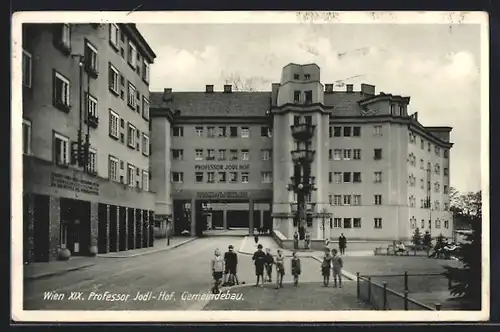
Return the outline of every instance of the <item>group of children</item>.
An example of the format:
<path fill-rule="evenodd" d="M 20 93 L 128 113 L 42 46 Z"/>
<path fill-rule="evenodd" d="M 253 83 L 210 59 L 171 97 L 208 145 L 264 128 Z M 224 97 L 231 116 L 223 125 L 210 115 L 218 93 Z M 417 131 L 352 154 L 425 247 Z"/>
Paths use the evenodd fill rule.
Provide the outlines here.
<path fill-rule="evenodd" d="M 216 249 L 214 257 L 211 262 L 212 274 L 214 282 L 212 289 L 212 293 L 219 293 L 219 287 L 222 283 L 223 286 L 227 286 L 237 284 L 238 286 L 239 282 L 237 275 L 237 268 L 238 260 L 237 255 L 234 251 L 234 247 L 230 245 L 227 252 L 221 257 L 219 249 Z"/>
<path fill-rule="evenodd" d="M 273 265 L 276 265 L 276 289 L 283 288 L 283 278 L 285 274 L 285 262 L 284 264 L 285 257 L 281 249 L 278 249 L 276 257 L 272 255 L 270 248 L 266 249 L 266 253 L 263 252 L 263 248 L 261 244 L 259 244 L 252 258 L 254 261 L 255 266 L 256 282 L 255 287 L 263 287 L 266 279 L 267 279 L 267 282 L 272 282 L 272 277 Z M 300 260 L 297 256 L 296 252 L 294 252 L 291 262 L 291 272 L 294 281 L 294 285 L 297 286 L 300 274 L 301 274 L 301 267 Z M 265 279 L 264 275 L 264 269 L 267 277 Z"/>

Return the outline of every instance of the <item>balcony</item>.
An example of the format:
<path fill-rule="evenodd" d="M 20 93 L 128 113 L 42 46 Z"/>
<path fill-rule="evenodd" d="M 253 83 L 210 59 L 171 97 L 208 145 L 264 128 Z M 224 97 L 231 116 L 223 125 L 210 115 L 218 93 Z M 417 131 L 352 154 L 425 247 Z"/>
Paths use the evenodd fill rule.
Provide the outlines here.
<path fill-rule="evenodd" d="M 315 126 L 307 123 L 298 123 L 300 124 L 295 124 L 291 126 L 292 135 L 294 139 L 296 139 L 300 141 L 308 141 L 313 137 L 314 133 Z"/>
<path fill-rule="evenodd" d="M 302 149 L 300 150 L 295 150 L 291 151 L 292 155 L 292 159 L 294 163 L 306 163 L 311 164 L 314 160 L 315 151 L 314 151 Z"/>
<path fill-rule="evenodd" d="M 99 119 L 96 115 L 92 114 L 88 114 L 87 124 L 91 127 L 93 128 L 97 128 L 98 127 Z"/>

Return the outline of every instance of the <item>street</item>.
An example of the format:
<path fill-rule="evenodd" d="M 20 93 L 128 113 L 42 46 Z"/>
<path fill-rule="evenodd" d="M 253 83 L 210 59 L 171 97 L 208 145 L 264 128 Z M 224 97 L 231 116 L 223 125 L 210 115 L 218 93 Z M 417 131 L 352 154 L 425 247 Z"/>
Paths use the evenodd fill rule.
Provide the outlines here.
<path fill-rule="evenodd" d="M 238 251 L 243 237 L 221 236 L 219 237 L 208 237 L 199 239 L 172 250 L 158 252 L 130 258 L 96 258 L 99 262 L 93 266 L 63 275 L 29 281 L 25 281 L 24 290 L 24 310 L 187 310 L 200 310 L 198 299 L 188 299 L 191 294 L 207 293 L 211 285 L 210 261 L 216 248 L 220 249 L 222 256 L 231 243 Z M 239 254 L 238 277 L 247 284 L 255 283 L 254 267 L 250 255 Z M 302 258 L 302 281 L 321 281 L 318 262 L 308 258 Z M 286 281 L 291 280 L 289 262 L 286 262 L 287 272 Z M 142 299 L 135 299 L 138 292 L 141 294 Z M 113 301 L 114 296 L 117 300 Z"/>

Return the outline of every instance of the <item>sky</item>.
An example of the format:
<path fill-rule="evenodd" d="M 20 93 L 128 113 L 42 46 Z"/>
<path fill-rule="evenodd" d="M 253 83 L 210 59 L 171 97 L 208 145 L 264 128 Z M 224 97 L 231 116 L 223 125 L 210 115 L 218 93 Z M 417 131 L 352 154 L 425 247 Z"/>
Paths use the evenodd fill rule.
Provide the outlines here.
<path fill-rule="evenodd" d="M 480 50 L 480 26 L 473 24 L 298 24 L 137 24 L 138 28 L 157 55 L 151 70 L 151 91 L 161 91 L 165 88 L 171 88 L 175 91 L 204 91 L 206 84 L 213 84 L 219 92 L 223 86 L 237 79 L 240 85 L 248 89 L 270 91 L 271 83 L 279 82 L 282 68 L 290 62 L 302 64 L 315 63 L 321 67 L 321 83 L 345 83 L 354 84 L 354 89 L 359 90 L 361 83 L 374 84 L 377 92 L 391 93 L 410 97 L 409 114 L 418 111 L 420 122 L 426 126 L 452 126 L 451 140 L 454 144 L 450 154 L 450 164 L 451 186 L 462 192 L 481 190 L 480 158 Z M 339 84 L 337 89 L 346 89 Z"/>

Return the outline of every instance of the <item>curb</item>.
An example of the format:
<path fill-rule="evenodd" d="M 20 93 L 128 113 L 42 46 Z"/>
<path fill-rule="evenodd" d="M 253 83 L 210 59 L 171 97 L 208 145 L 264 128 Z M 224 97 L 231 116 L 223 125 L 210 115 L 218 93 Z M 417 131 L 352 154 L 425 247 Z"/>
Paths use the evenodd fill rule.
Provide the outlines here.
<path fill-rule="evenodd" d="M 34 280 L 46 278 L 50 277 L 63 275 L 67 273 L 75 271 L 93 266 L 97 264 L 98 263 L 89 263 L 73 268 L 55 272 L 50 272 L 42 273 L 30 276 L 24 277 L 24 280 Z"/>
<path fill-rule="evenodd" d="M 104 258 L 121 258 L 119 259 L 125 258 L 129 258 L 141 256 L 158 252 L 170 250 L 199 239 L 199 237 L 194 237 L 185 241 L 178 243 L 174 245 L 165 247 L 163 248 L 153 249 L 153 250 L 135 254 L 129 255 L 106 255 L 108 254 L 101 255 L 97 255 L 97 257 Z"/>

